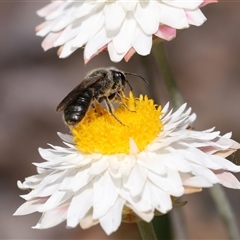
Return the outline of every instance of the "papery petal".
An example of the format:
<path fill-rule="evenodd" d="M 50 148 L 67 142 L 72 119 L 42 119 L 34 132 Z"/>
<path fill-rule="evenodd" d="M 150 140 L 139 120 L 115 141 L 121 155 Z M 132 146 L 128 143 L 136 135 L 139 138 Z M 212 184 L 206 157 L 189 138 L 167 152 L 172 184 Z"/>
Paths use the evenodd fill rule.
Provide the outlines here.
<path fill-rule="evenodd" d="M 70 204 L 67 215 L 67 226 L 70 227 L 76 227 L 80 221 L 84 218 L 92 206 L 93 204 L 92 197 L 93 193 L 93 189 L 91 185 L 90 185 L 88 186 L 87 186 L 74 195 L 74 196 Z"/>
<path fill-rule="evenodd" d="M 215 174 L 220 181 L 219 183 L 226 187 L 236 189 L 240 189 L 240 183 L 236 177 L 232 174 L 230 172 L 220 171 L 216 171 Z"/>
<path fill-rule="evenodd" d="M 41 219 L 39 221 L 36 226 L 32 227 L 35 229 L 46 229 L 57 225 L 64 221 L 66 218 L 68 206 L 66 205 L 67 206 L 62 206 L 47 212 L 43 214 Z"/>
<path fill-rule="evenodd" d="M 113 205 L 116 200 L 118 196 L 119 191 L 117 186 L 119 186 L 120 182 L 116 180 L 114 182 L 113 180 L 107 171 L 106 172 L 95 177 L 93 187 L 94 192 L 93 199 L 93 219 L 96 219 L 101 217 L 106 214 Z"/>
<path fill-rule="evenodd" d="M 157 35 L 156 36 L 165 40 L 169 41 L 176 37 L 176 29 L 173 28 L 165 25 L 161 26 L 160 26 L 156 33 L 153 35 Z"/>
<path fill-rule="evenodd" d="M 32 213 L 37 211 L 38 207 L 43 205 L 46 201 L 49 198 L 40 198 L 36 199 L 30 200 L 21 205 L 15 212 L 13 215 L 24 215 Z"/>
<path fill-rule="evenodd" d="M 100 224 L 102 228 L 103 228 L 107 235 L 109 235 L 117 230 L 121 223 L 122 217 L 122 210 L 125 203 L 125 200 L 119 197 L 116 201 L 115 203 L 104 216 L 100 218 Z"/>
<path fill-rule="evenodd" d="M 145 182 L 147 177 L 147 170 L 141 167 L 140 165 L 136 164 L 134 168 L 132 169 L 131 174 L 123 185 L 126 189 L 128 189 L 132 197 L 137 197 L 142 191 L 144 187 Z"/>
<path fill-rule="evenodd" d="M 134 53 L 133 49 L 139 54 L 144 56 L 150 53 L 153 37 L 169 41 L 176 36 L 176 29 L 182 29 L 187 28 L 191 25 L 200 26 L 206 19 L 199 8 L 210 2 L 215 2 L 214 0 L 182 1 L 175 0 L 171 1 L 166 0 L 160 1 L 96 1 L 92 2 L 84 1 L 55 1 L 38 11 L 39 16 L 44 17 L 47 22 L 36 28 L 37 35 L 42 36 L 50 34 L 43 44 L 44 49 L 48 49 L 52 47 L 61 46 L 58 52 L 60 58 L 66 58 L 79 48 L 86 46 L 87 50 L 84 53 L 85 64 L 103 49 L 108 49 L 111 60 L 115 62 L 120 62 L 123 58 L 128 61 Z M 58 34 L 59 31 L 64 31 L 55 42 L 52 37 L 50 42 L 49 39 L 52 34 Z"/>
<path fill-rule="evenodd" d="M 196 115 L 191 113 L 191 109 L 185 103 L 176 111 L 169 110 L 169 103 L 162 108 L 162 112 L 158 112 L 156 119 L 162 123 L 160 130 L 157 130 L 155 139 L 146 144 L 145 148 L 140 149 L 139 138 L 145 140 L 150 132 L 144 134 L 140 132 L 134 137 L 128 136 L 125 140 L 117 135 L 122 148 L 123 141 L 127 141 L 126 152 L 118 151 L 108 154 L 101 152 L 94 141 L 94 147 L 99 151 L 91 153 L 87 153 L 79 149 L 76 135 L 77 127 L 73 132 L 74 136 L 59 134 L 64 142 L 64 148 L 49 144 L 50 148 L 38 150 L 45 162 L 33 164 L 37 166 L 37 174 L 27 178 L 23 183 L 18 180 L 18 188 L 31 190 L 27 194 L 20 196 L 27 201 L 20 206 L 14 215 L 23 215 L 35 212 L 41 212 L 42 216 L 35 228 L 43 229 L 52 227 L 66 220 L 68 227 L 76 227 L 79 223 L 82 228 L 88 228 L 99 223 L 107 235 L 111 234 L 119 228 L 121 221 L 128 222 L 134 222 L 142 220 L 149 222 L 157 215 L 165 214 L 174 207 L 181 207 L 187 202 L 178 202 L 178 198 L 186 194 L 199 192 L 204 188 L 208 188 L 217 183 L 229 188 L 240 189 L 240 181 L 230 172 L 240 172 L 240 167 L 225 158 L 226 153 L 240 149 L 240 144 L 231 139 L 231 132 L 222 136 L 212 128 L 203 131 L 191 130 L 188 125 L 195 120 Z M 103 137 L 111 140 L 116 144 L 116 140 L 109 129 Z M 133 127 L 129 125 L 122 136 L 126 136 Z M 148 98 L 140 96 L 135 103 L 143 102 Z M 153 111 L 160 110 L 154 103 L 150 100 Z M 99 141 L 106 147 L 112 144 Z M 91 141 L 87 141 L 87 148 L 91 145 Z M 100 139 L 100 134 L 93 134 Z M 127 113 L 129 118 L 129 111 L 124 108 Z M 148 116 L 144 113 L 144 119 Z M 96 114 L 95 108 L 92 113 Z M 137 126 L 141 125 L 140 121 Z"/>
<path fill-rule="evenodd" d="M 122 6 L 123 5 L 119 2 L 110 2 L 108 5 L 107 3 L 103 10 L 103 12 L 105 16 L 105 24 L 107 31 L 112 31 L 116 30 L 120 27 L 123 22 L 126 15 L 126 12 Z M 114 22 L 113 20 L 114 18 Z"/>

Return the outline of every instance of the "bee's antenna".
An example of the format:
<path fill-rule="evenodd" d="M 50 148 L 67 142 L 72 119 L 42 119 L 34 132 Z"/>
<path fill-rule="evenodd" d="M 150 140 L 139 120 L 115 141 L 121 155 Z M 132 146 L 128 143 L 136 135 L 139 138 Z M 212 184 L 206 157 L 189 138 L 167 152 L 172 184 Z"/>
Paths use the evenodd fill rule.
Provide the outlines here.
<path fill-rule="evenodd" d="M 133 88 L 132 90 L 132 87 L 127 79 L 125 79 L 125 80 L 129 87 L 131 92 L 132 92 Z"/>
<path fill-rule="evenodd" d="M 141 78 L 148 86 L 149 82 L 141 76 L 137 74 L 129 72 L 124 72 L 125 75 L 130 75 L 135 76 Z"/>

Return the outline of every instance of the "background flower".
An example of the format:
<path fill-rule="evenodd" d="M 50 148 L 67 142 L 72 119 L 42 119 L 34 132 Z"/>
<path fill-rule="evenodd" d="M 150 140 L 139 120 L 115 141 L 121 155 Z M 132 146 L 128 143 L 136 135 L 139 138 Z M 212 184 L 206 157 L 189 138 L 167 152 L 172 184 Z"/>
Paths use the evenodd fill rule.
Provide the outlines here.
<path fill-rule="evenodd" d="M 212 0 L 182 1 L 175 0 L 171 1 L 165 0 L 141 1 L 105 1 L 99 0 L 97 1 L 55 1 L 38 11 L 38 16 L 45 17 L 46 21 L 37 27 L 37 35 L 46 37 L 42 43 L 42 47 L 47 50 L 53 47 L 62 46 L 59 51 L 60 58 L 67 57 L 79 48 L 84 46 L 84 57 L 85 63 L 98 53 L 105 50 L 108 50 L 111 60 L 118 63 L 124 57 L 127 62 L 135 51 L 139 54 L 144 56 L 149 54 L 151 50 L 153 38 L 160 38 L 168 41 L 172 39 L 176 36 L 176 30 L 188 28 L 190 25 L 201 26 L 206 19 L 199 8 L 208 3 L 217 1 Z"/>

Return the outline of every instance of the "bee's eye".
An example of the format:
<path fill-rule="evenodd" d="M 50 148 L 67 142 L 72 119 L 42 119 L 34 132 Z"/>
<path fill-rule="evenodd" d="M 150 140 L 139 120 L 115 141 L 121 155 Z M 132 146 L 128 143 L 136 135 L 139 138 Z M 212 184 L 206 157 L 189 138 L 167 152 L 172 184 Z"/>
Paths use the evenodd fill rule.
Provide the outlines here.
<path fill-rule="evenodd" d="M 124 75 L 120 72 L 118 72 L 114 71 L 113 74 L 113 79 L 116 80 L 123 79 L 121 80 L 125 79 Z"/>

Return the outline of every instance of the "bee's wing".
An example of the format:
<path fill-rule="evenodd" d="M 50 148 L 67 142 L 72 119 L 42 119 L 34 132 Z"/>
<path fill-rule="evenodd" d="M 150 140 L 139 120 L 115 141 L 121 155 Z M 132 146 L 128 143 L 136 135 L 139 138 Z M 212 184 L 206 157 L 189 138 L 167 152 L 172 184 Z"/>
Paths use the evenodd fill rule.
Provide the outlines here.
<path fill-rule="evenodd" d="M 103 76 L 99 74 L 93 77 L 86 79 L 85 79 L 70 92 L 59 104 L 56 109 L 56 111 L 62 111 L 66 109 L 81 93 L 93 84 L 103 79 Z"/>

